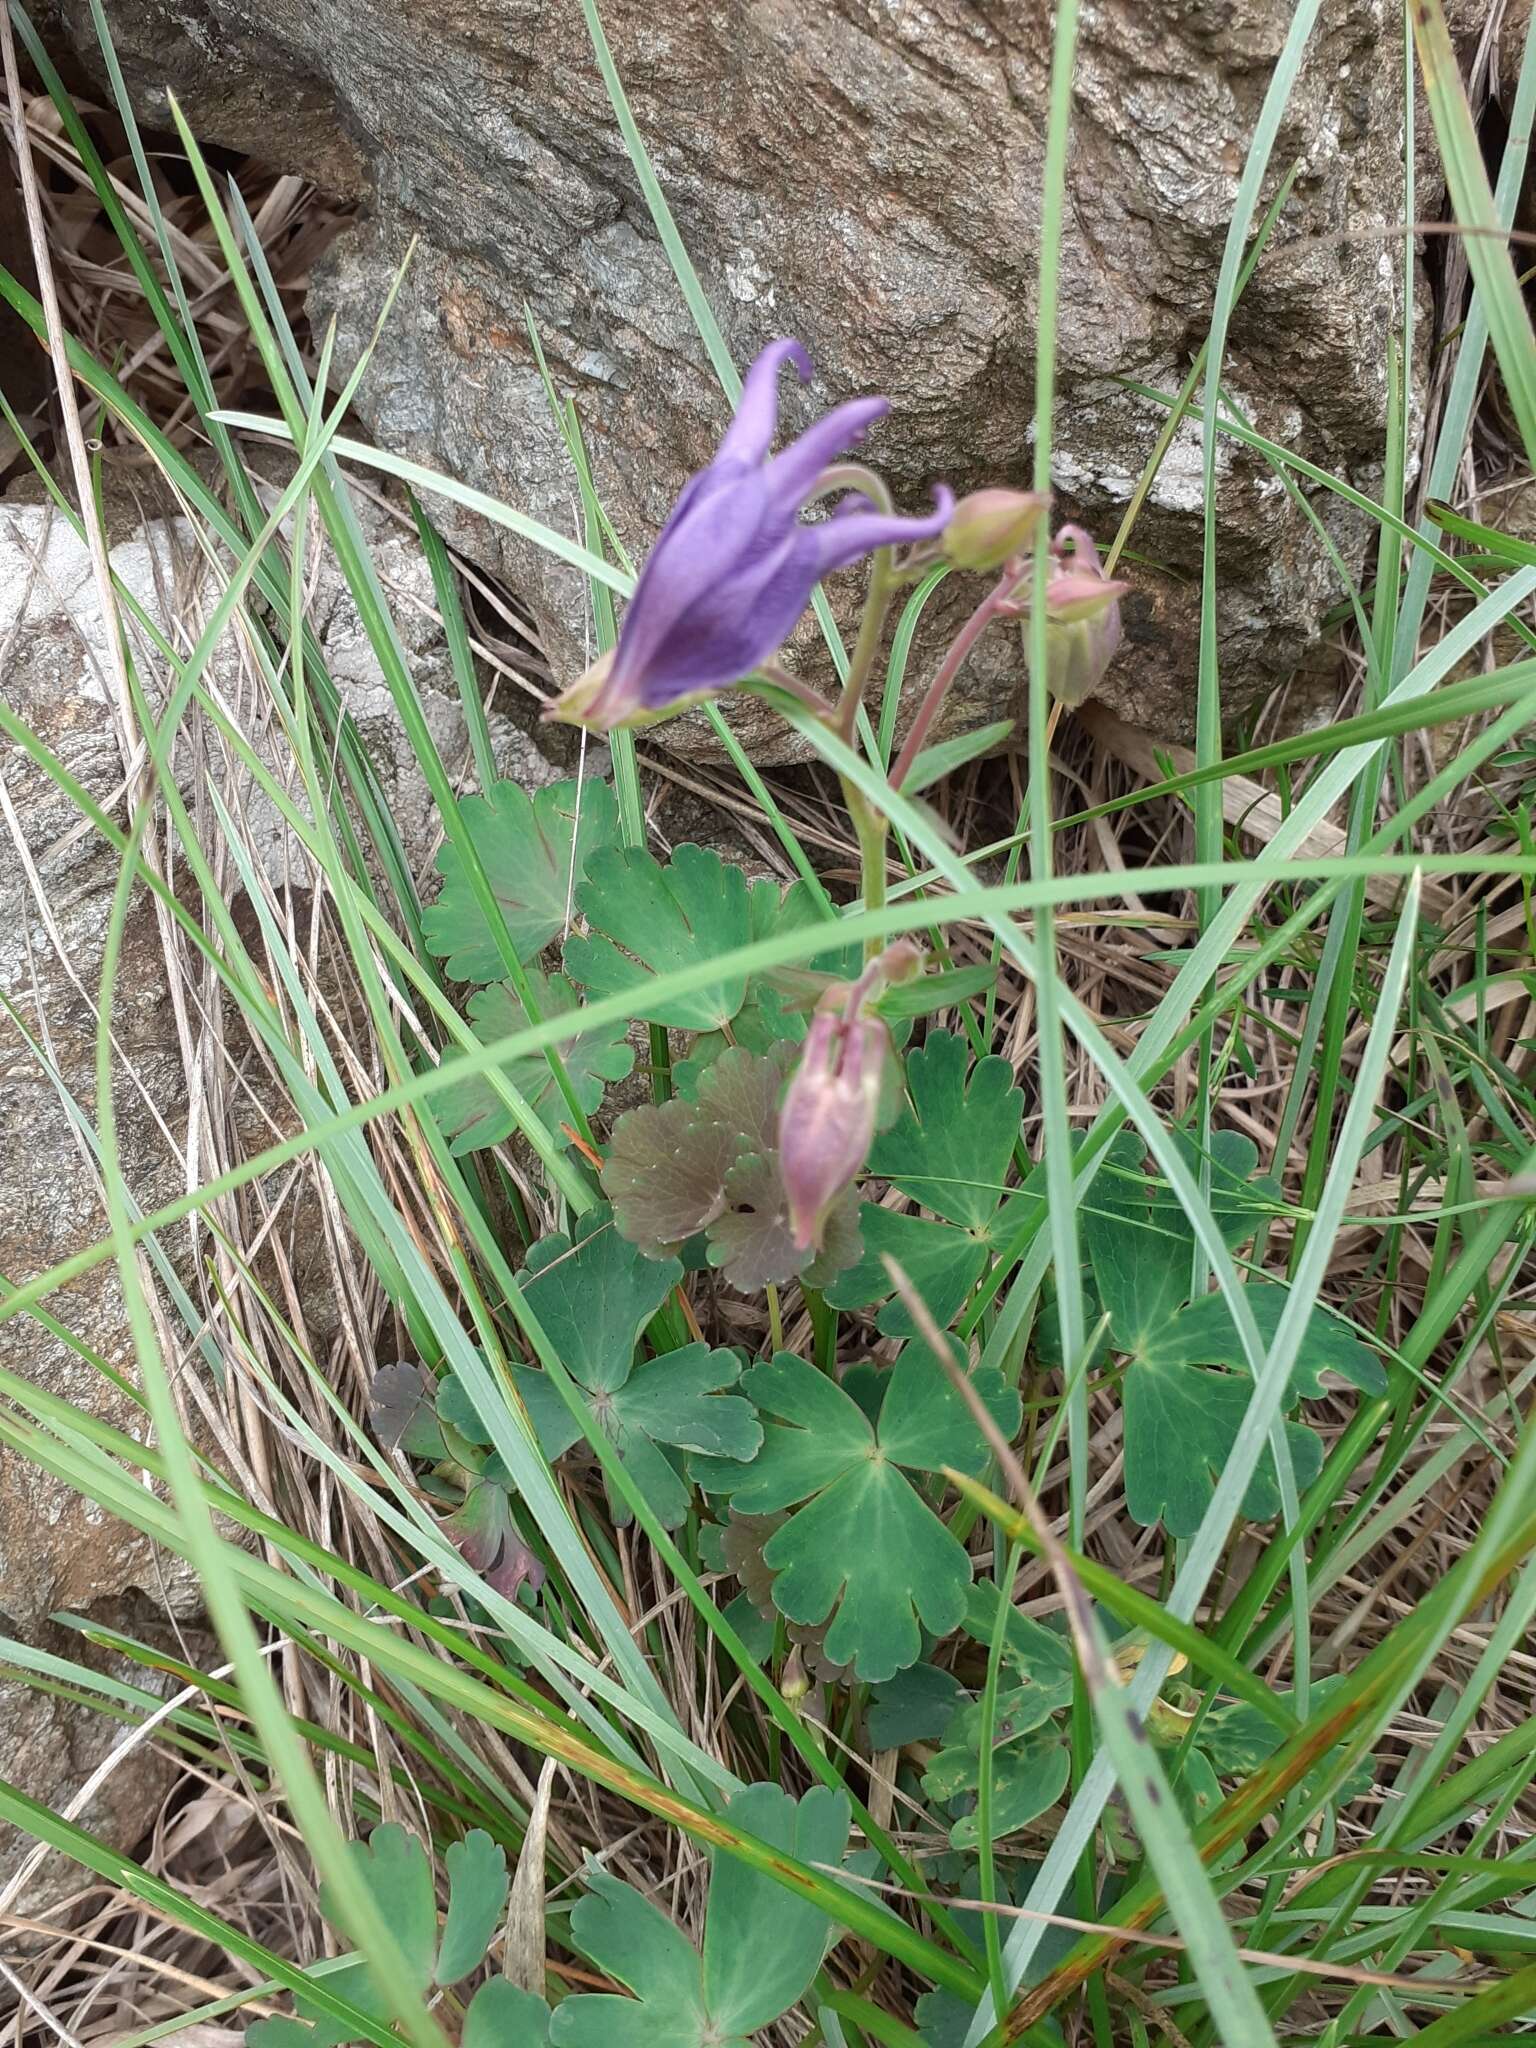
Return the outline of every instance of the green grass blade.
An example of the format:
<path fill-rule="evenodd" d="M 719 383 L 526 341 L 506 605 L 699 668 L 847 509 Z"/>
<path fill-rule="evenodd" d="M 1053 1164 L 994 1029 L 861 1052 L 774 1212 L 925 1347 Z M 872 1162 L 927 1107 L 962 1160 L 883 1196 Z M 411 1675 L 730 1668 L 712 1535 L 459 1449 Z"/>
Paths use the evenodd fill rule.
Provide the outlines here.
<path fill-rule="evenodd" d="M 1465 231 L 1465 254 L 1511 407 L 1523 441 L 1527 465 L 1536 467 L 1536 340 L 1511 256 L 1507 232 L 1494 201 L 1480 142 L 1440 0 L 1410 0 L 1413 26 L 1427 102 L 1458 226 Z"/>

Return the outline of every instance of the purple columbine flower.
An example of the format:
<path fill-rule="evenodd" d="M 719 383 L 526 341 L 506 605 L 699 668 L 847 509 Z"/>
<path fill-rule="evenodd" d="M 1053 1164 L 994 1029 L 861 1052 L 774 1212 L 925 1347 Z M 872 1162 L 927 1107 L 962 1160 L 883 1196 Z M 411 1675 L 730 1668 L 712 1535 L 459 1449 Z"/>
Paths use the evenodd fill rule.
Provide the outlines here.
<path fill-rule="evenodd" d="M 807 525 L 798 516 L 818 490 L 824 471 L 890 409 L 881 396 L 851 400 L 834 409 L 773 458 L 766 461 L 777 424 L 777 379 L 786 360 L 808 381 L 811 363 L 799 341 L 780 339 L 765 347 L 747 373 L 738 409 L 713 461 L 686 483 L 642 570 L 622 623 L 618 643 L 550 706 L 547 714 L 602 730 L 663 716 L 743 679 L 778 650 L 795 626 L 821 578 L 881 547 L 933 538 L 943 530 L 953 509 L 952 493 L 938 486 L 934 514 L 913 520 L 884 514 L 858 499 L 844 500 L 834 517 Z"/>

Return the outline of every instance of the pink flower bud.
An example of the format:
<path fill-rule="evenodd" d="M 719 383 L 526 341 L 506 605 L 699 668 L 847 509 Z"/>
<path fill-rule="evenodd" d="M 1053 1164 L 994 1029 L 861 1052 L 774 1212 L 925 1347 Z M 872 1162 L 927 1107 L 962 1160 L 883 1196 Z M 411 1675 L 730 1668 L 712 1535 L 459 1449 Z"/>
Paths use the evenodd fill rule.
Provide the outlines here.
<path fill-rule="evenodd" d="M 1054 697 L 1070 706 L 1082 702 L 1096 687 L 1121 643 L 1120 598 L 1131 586 L 1105 577 L 1096 545 L 1084 529 L 1070 525 L 1062 528 L 1052 540 L 1052 569 L 1046 589 L 1048 684 Z"/>
<path fill-rule="evenodd" d="M 860 1173 L 874 1137 L 886 1065 L 892 1049 L 888 1028 L 876 1017 L 840 1014 L 835 1008 L 819 1008 L 812 1020 L 800 1063 L 792 1077 L 780 1111 L 778 1132 L 780 1168 L 796 1245 L 803 1250 L 819 1246 L 826 1217 L 836 1200 Z"/>
<path fill-rule="evenodd" d="M 941 553 L 956 567 L 967 570 L 990 570 L 999 568 L 1030 545 L 1038 522 L 1049 502 L 1048 495 L 990 487 L 970 494 L 958 503 L 940 539 Z"/>

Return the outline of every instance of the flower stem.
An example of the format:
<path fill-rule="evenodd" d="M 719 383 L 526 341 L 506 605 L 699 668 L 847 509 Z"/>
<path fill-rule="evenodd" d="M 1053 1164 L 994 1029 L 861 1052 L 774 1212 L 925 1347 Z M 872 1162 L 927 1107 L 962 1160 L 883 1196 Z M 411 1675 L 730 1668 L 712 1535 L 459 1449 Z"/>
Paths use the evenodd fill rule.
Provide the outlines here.
<path fill-rule="evenodd" d="M 845 742 L 852 745 L 857 717 L 868 680 L 884 637 L 885 625 L 898 582 L 894 572 L 894 554 L 890 548 L 879 548 L 874 553 L 864 611 L 837 714 L 836 729 Z"/>
<path fill-rule="evenodd" d="M 980 602 L 953 640 L 932 680 L 889 777 L 892 788 L 900 789 L 923 745 L 953 681 L 987 626 L 1001 613 L 1019 583 L 1018 565 L 1009 563 L 996 585 Z"/>
<path fill-rule="evenodd" d="M 784 1336 L 781 1315 L 781 1306 L 777 1287 L 770 1283 L 766 1288 L 766 1294 L 769 1319 L 771 1353 L 776 1354 L 784 1349 Z"/>
<path fill-rule="evenodd" d="M 755 674 L 790 695 L 818 716 L 830 723 L 834 717 L 832 708 L 813 687 L 776 661 L 766 661 L 760 664 Z"/>
<path fill-rule="evenodd" d="M 877 472 L 858 462 L 844 461 L 831 466 L 821 474 L 812 497 L 805 502 L 814 503 L 827 496 L 850 491 L 860 494 L 878 509 L 889 515 L 895 515 L 895 504 L 887 485 Z"/>
<path fill-rule="evenodd" d="M 845 779 L 842 786 L 846 803 L 857 835 L 860 852 L 863 906 L 867 911 L 882 908 L 886 901 L 886 845 L 888 821 L 872 807 L 860 791 Z M 867 962 L 878 954 L 885 944 L 884 938 L 873 936 L 866 941 L 865 956 Z"/>

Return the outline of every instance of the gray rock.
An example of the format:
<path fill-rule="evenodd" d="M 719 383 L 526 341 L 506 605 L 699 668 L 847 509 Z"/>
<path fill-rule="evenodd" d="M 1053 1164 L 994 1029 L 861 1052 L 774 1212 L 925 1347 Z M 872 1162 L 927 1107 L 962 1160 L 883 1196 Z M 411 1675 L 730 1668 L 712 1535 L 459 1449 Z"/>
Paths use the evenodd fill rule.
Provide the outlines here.
<path fill-rule="evenodd" d="M 44 1690 L 0 1667 L 0 1773 L 88 1831 L 117 1846 L 130 1849 L 148 1831 L 179 1773 L 172 1756 L 130 1725 Z M 62 1900 L 100 1881 L 59 1851 L 38 1856 L 38 1844 L 22 1830 L 0 1822 L 0 1911 L 45 1920 Z M 172 1683 L 161 1673 L 148 1672 L 129 1658 L 96 1649 L 71 1630 L 42 1622 L 24 1633 L 36 1649 L 163 1699 Z M 135 1635 L 171 1657 L 218 1662 L 205 1631 L 171 1630 L 152 1608 L 113 1595 L 89 1618 L 103 1626 Z M 22 1959 L 41 1938 L 7 1935 L 7 1956 Z M 10 2012 L 15 2002 L 9 1986 L 0 1981 L 0 2015 Z"/>
<path fill-rule="evenodd" d="M 95 1165 L 70 1105 L 89 1127 L 95 1119 L 95 1008 L 118 861 L 22 746 L 0 741 L 0 1085 L 0 1276 L 21 1282 L 103 1239 L 108 1226 Z M 121 824 L 123 765 L 109 696 L 102 630 L 86 548 L 45 505 L 0 499 L 0 699 Z M 0 1449 L 0 1632 L 67 1655 L 82 1654 L 47 1618 L 60 1609 L 126 1628 L 144 1614 L 192 1618 L 201 1600 L 187 1569 L 18 1455 Z M 185 1191 L 188 1075 L 152 901 L 141 893 L 130 908 L 113 1020 L 122 1065 L 116 1095 L 124 1183 L 141 1209 L 151 1211 Z M 433 808 L 339 572 L 321 558 L 311 618 L 344 701 L 357 713 L 412 865 L 427 872 L 437 834 Z M 0 1773 L 48 1804 L 65 1804 L 122 1734 L 119 1724 L 11 1679 L 0 1657 Z M 466 732 L 441 627 L 427 615 L 432 580 L 413 538 L 365 501 L 359 511 L 437 738 L 452 769 L 467 755 Z M 213 598 L 181 522 L 137 513 L 130 495 L 108 488 L 115 572 L 154 620 L 195 633 Z M 23 1315 L 0 1324 L 0 1353 L 8 1370 L 139 1438 L 148 1426 L 142 1409 L 41 1321 Z M 100 1264 L 46 1302 L 48 1313 L 112 1370 L 136 1381 L 137 1370 L 115 1265 Z M 113 1770 L 83 1819 L 126 1848 L 145 1830 L 170 1778 L 148 1746 Z M 269 876 L 303 875 L 303 858 L 273 809 L 222 765 L 222 793 L 241 809 Z M 293 1228 L 294 1268 L 311 1337 L 337 1327 L 318 1215 Z M 281 736 L 261 719 L 234 641 L 217 650 L 211 676 L 274 766 L 285 758 Z M 251 1062 L 231 1112 L 253 1150 L 267 1143 L 285 1106 L 264 1096 L 260 1063 Z M 511 720 L 493 715 L 493 742 L 502 770 L 538 783 L 556 773 Z M 79 1882 L 71 1868 L 52 1861 L 26 1894 L 32 1914 Z M 162 1240 L 196 1300 L 198 1263 L 183 1231 Z M 27 1845 L 0 1828 L 0 1894 Z M 175 758 L 185 791 L 210 739 L 202 731 Z M 44 1045 L 56 1084 L 31 1048 Z"/>
<path fill-rule="evenodd" d="M 435 806 L 353 595 L 328 548 L 320 554 L 308 614 L 339 695 L 367 747 L 412 870 L 427 885 L 440 834 Z M 472 765 L 470 743 L 447 641 L 438 616 L 430 570 L 414 533 L 373 500 L 358 493 L 354 506 L 420 700 L 426 725 L 451 778 L 460 779 Z M 506 711 L 492 707 L 486 715 L 497 773 L 533 788 L 558 778 L 561 771 L 543 753 L 528 730 L 537 723 L 537 707 L 503 693 Z M 292 753 L 276 734 L 262 750 L 268 766 L 293 781 Z M 278 856 L 287 832 L 276 812 L 263 807 L 267 828 L 264 844 Z"/>
<path fill-rule="evenodd" d="M 40 768 L 8 741 L 1 755 L 7 814 L 0 822 L 0 986 L 13 1010 L 0 1015 L 0 1274 L 22 1281 L 99 1240 L 107 1227 L 96 1174 L 61 1090 L 89 1117 L 94 1105 L 94 999 L 117 863 Z M 123 766 L 95 662 L 101 648 L 84 549 L 40 508 L 0 505 L 0 685 L 5 701 L 100 802 L 116 808 Z M 139 1595 L 184 1613 L 198 1601 L 180 1565 L 14 1453 L 0 1449 L 0 1630 L 56 1650 L 63 1648 L 46 1618 L 59 1608 L 120 1622 Z M 114 1025 L 144 1089 L 118 1091 L 125 1179 L 145 1208 L 170 1200 L 184 1185 L 173 1145 L 158 1126 L 152 1105 L 185 1103 L 186 1084 L 153 916 L 138 902 L 129 919 Z M 0 1772 L 51 1805 L 68 1800 L 121 1732 L 116 1723 L 7 1679 L 0 1683 Z M 145 1433 L 143 1410 L 39 1321 L 20 1316 L 0 1326 L 6 1368 L 133 1435 Z M 117 1271 L 97 1266 L 46 1304 L 52 1316 L 119 1373 L 135 1373 Z M 145 1751 L 113 1776 L 88 1817 L 125 1845 L 141 1832 L 165 1788 L 165 1774 Z M 119 573 L 136 589 L 149 589 L 148 549 L 131 542 L 117 551 Z M 50 1862 L 46 1881 L 28 1890 L 29 1912 L 78 1882 L 78 1874 Z M 0 1831 L 0 1888 L 26 1844 Z M 24 1035 L 46 1040 L 58 1087 L 35 1060 Z M 28 875 L 31 864 L 49 908 L 46 915 Z"/>
<path fill-rule="evenodd" d="M 527 304 L 562 387 L 575 393 L 603 499 L 631 552 L 644 552 L 684 474 L 707 459 L 727 411 L 646 209 L 593 60 L 577 1 L 205 0 L 112 0 L 109 17 L 134 90 L 152 115 L 173 86 L 202 132 L 364 193 L 364 215 L 315 280 L 315 312 L 337 315 L 346 356 L 362 347 L 412 234 L 422 238 L 365 385 L 362 407 L 377 437 L 572 533 L 576 490 L 523 330 Z M 895 402 L 868 451 L 913 507 L 940 476 L 958 488 L 1028 478 L 1035 328 L 1035 270 L 1049 45 L 1038 11 L 956 0 L 772 0 L 710 7 L 673 0 L 606 0 L 607 33 L 663 187 L 737 363 L 786 330 L 805 340 L 820 372 L 812 397 L 788 396 L 787 416 L 872 388 Z M 1292 12 L 1289 0 L 1090 0 L 1084 11 L 1062 281 L 1055 480 L 1062 505 L 1107 537 L 1117 523 L 1164 416 L 1114 380 L 1175 388 L 1203 337 L 1243 154 Z M 1324 11 L 1273 156 L 1300 169 L 1283 224 L 1235 322 L 1225 372 L 1232 399 L 1262 431 L 1368 488 L 1379 473 L 1401 200 L 1400 21 L 1388 0 L 1346 0 Z M 1218 483 L 1225 704 L 1236 713 L 1293 668 L 1336 589 L 1322 542 L 1261 461 L 1224 446 Z M 1196 436 L 1183 432 L 1136 527 L 1126 645 L 1103 691 L 1117 711 L 1167 736 L 1187 734 L 1193 712 L 1200 492 Z M 455 537 L 500 568 L 537 613 L 560 681 L 583 664 L 578 579 L 520 541 L 453 516 Z M 1016 640 L 997 638 L 970 679 L 978 709 L 1010 705 L 1022 673 Z M 958 580 L 924 625 L 920 670 L 968 600 Z M 1316 506 L 1347 557 L 1360 555 L 1363 527 L 1324 495 Z M 761 759 L 788 751 L 766 713 L 744 705 L 742 730 Z M 84 48 L 91 42 L 85 0 L 55 0 Z M 670 745 L 703 749 L 698 719 L 659 730 Z"/>

